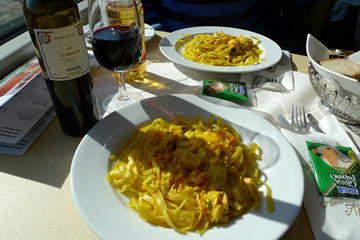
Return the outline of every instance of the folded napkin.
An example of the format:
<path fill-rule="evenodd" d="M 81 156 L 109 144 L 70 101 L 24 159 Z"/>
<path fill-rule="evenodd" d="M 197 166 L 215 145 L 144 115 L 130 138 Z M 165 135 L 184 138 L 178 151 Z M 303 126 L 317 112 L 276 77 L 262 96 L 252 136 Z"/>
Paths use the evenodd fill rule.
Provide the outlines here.
<path fill-rule="evenodd" d="M 252 97 L 253 105 L 258 111 L 270 113 L 270 114 L 279 113 L 285 116 L 286 119 L 290 119 L 290 110 L 293 104 L 297 104 L 300 103 L 305 106 L 307 112 L 309 112 L 319 108 L 319 104 L 320 100 L 316 93 L 313 89 L 308 75 L 303 73 L 297 72 L 293 72 L 294 80 L 294 90 L 290 94 L 278 92 L 270 91 L 255 91 Z"/>
<path fill-rule="evenodd" d="M 344 146 L 351 147 L 358 159 L 360 155 L 356 147 L 353 143 L 336 118 L 332 115 L 324 117 L 318 124 L 326 134 L 316 133 L 312 132 L 302 133 L 296 132 L 282 116 L 278 115 L 280 129 L 282 133 L 294 147 L 297 152 L 303 168 L 305 183 L 305 188 L 304 203 L 306 212 L 313 232 L 316 239 L 359 239 L 359 235 L 358 231 L 360 224 L 360 199 L 339 197 L 323 197 L 319 196 L 316 182 L 311 169 L 310 159 L 305 141 L 322 142 L 336 142 L 340 145 Z"/>
<path fill-rule="evenodd" d="M 277 64 L 267 69 L 261 71 L 249 73 L 244 73 L 241 77 L 241 81 L 244 81 L 252 83 L 255 75 L 278 79 L 280 80 L 280 84 L 286 89 L 290 91 L 295 89 L 294 88 L 294 80 L 291 62 L 291 55 L 289 51 L 285 51 L 283 50 L 282 58 L 280 60 Z M 266 85 L 263 85 L 262 89 L 264 89 L 276 91 L 282 91 L 283 89 L 275 86 L 277 85 L 272 83 L 268 84 L 264 83 Z"/>

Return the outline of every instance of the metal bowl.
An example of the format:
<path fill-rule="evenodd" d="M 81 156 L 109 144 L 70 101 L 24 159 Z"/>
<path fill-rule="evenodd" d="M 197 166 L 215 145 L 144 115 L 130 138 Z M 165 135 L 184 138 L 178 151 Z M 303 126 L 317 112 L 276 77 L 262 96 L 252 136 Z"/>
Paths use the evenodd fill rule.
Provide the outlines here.
<path fill-rule="evenodd" d="M 321 108 L 325 111 L 329 112 L 333 114 L 342 122 L 353 125 L 360 125 L 360 97 L 349 92 L 345 90 L 341 87 L 335 83 L 325 78 L 320 74 L 316 71 L 310 61 L 308 69 L 310 81 L 315 91 L 321 100 Z"/>

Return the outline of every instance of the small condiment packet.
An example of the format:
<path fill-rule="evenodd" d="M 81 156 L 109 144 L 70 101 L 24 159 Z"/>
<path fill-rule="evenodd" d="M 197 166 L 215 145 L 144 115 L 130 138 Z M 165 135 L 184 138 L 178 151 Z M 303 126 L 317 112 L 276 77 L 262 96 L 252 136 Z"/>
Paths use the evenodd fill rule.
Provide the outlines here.
<path fill-rule="evenodd" d="M 306 144 L 308 149 L 310 160 L 319 192 L 319 196 L 336 196 L 360 198 L 359 192 L 360 190 L 360 166 L 356 157 L 351 148 L 337 145 L 332 145 L 306 141 Z"/>
<path fill-rule="evenodd" d="M 205 95 L 219 98 L 227 100 L 239 100 L 248 102 L 248 93 L 246 83 L 242 82 L 217 81 L 215 80 L 204 80 L 201 82 L 202 86 L 202 95 Z"/>

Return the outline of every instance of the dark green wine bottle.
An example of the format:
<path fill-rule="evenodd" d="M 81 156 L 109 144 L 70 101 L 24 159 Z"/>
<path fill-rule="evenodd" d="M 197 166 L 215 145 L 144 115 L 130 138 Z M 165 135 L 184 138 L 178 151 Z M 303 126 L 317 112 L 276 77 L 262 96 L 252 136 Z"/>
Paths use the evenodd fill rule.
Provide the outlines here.
<path fill-rule="evenodd" d="M 92 79 L 90 72 L 90 64 L 78 8 L 74 0 L 24 0 L 23 7 L 23 13 L 34 47 L 37 56 L 61 127 L 64 133 L 73 136 L 82 136 L 86 134 L 94 124 L 98 122 L 101 117 Z"/>

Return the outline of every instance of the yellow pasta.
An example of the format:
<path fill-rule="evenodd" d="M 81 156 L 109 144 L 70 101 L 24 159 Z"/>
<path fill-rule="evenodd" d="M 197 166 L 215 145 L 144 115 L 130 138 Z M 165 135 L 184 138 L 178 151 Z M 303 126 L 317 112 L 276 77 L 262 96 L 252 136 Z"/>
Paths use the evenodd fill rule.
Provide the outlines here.
<path fill-rule="evenodd" d="M 182 40 L 177 40 L 185 43 L 182 55 L 185 58 L 192 61 L 208 65 L 219 66 L 242 66 L 246 65 L 257 64 L 265 59 L 260 59 L 260 56 L 263 50 L 259 49 L 258 45 L 260 42 L 258 38 L 252 37 L 255 41 L 255 44 L 252 39 L 240 36 L 237 37 L 222 33 L 215 32 L 213 35 L 207 34 L 197 34 L 191 41 L 187 42 Z"/>
<path fill-rule="evenodd" d="M 242 143 L 238 134 L 233 127 L 223 122 L 221 118 L 216 116 L 211 116 L 206 120 L 201 116 L 189 119 L 179 116 L 167 122 L 160 118 L 156 119 L 150 124 L 140 129 L 131 136 L 118 152 L 111 156 L 111 160 L 117 162 L 108 174 L 106 179 L 119 191 L 129 197 L 129 206 L 137 211 L 139 215 L 143 220 L 153 224 L 165 227 L 170 227 L 180 232 L 197 231 L 200 235 L 212 225 L 228 222 L 229 219 L 243 214 L 259 205 L 261 201 L 261 194 L 258 189 L 261 183 L 259 179 L 259 172 L 256 161 L 261 159 L 257 144 L 252 143 L 249 147 Z"/>

